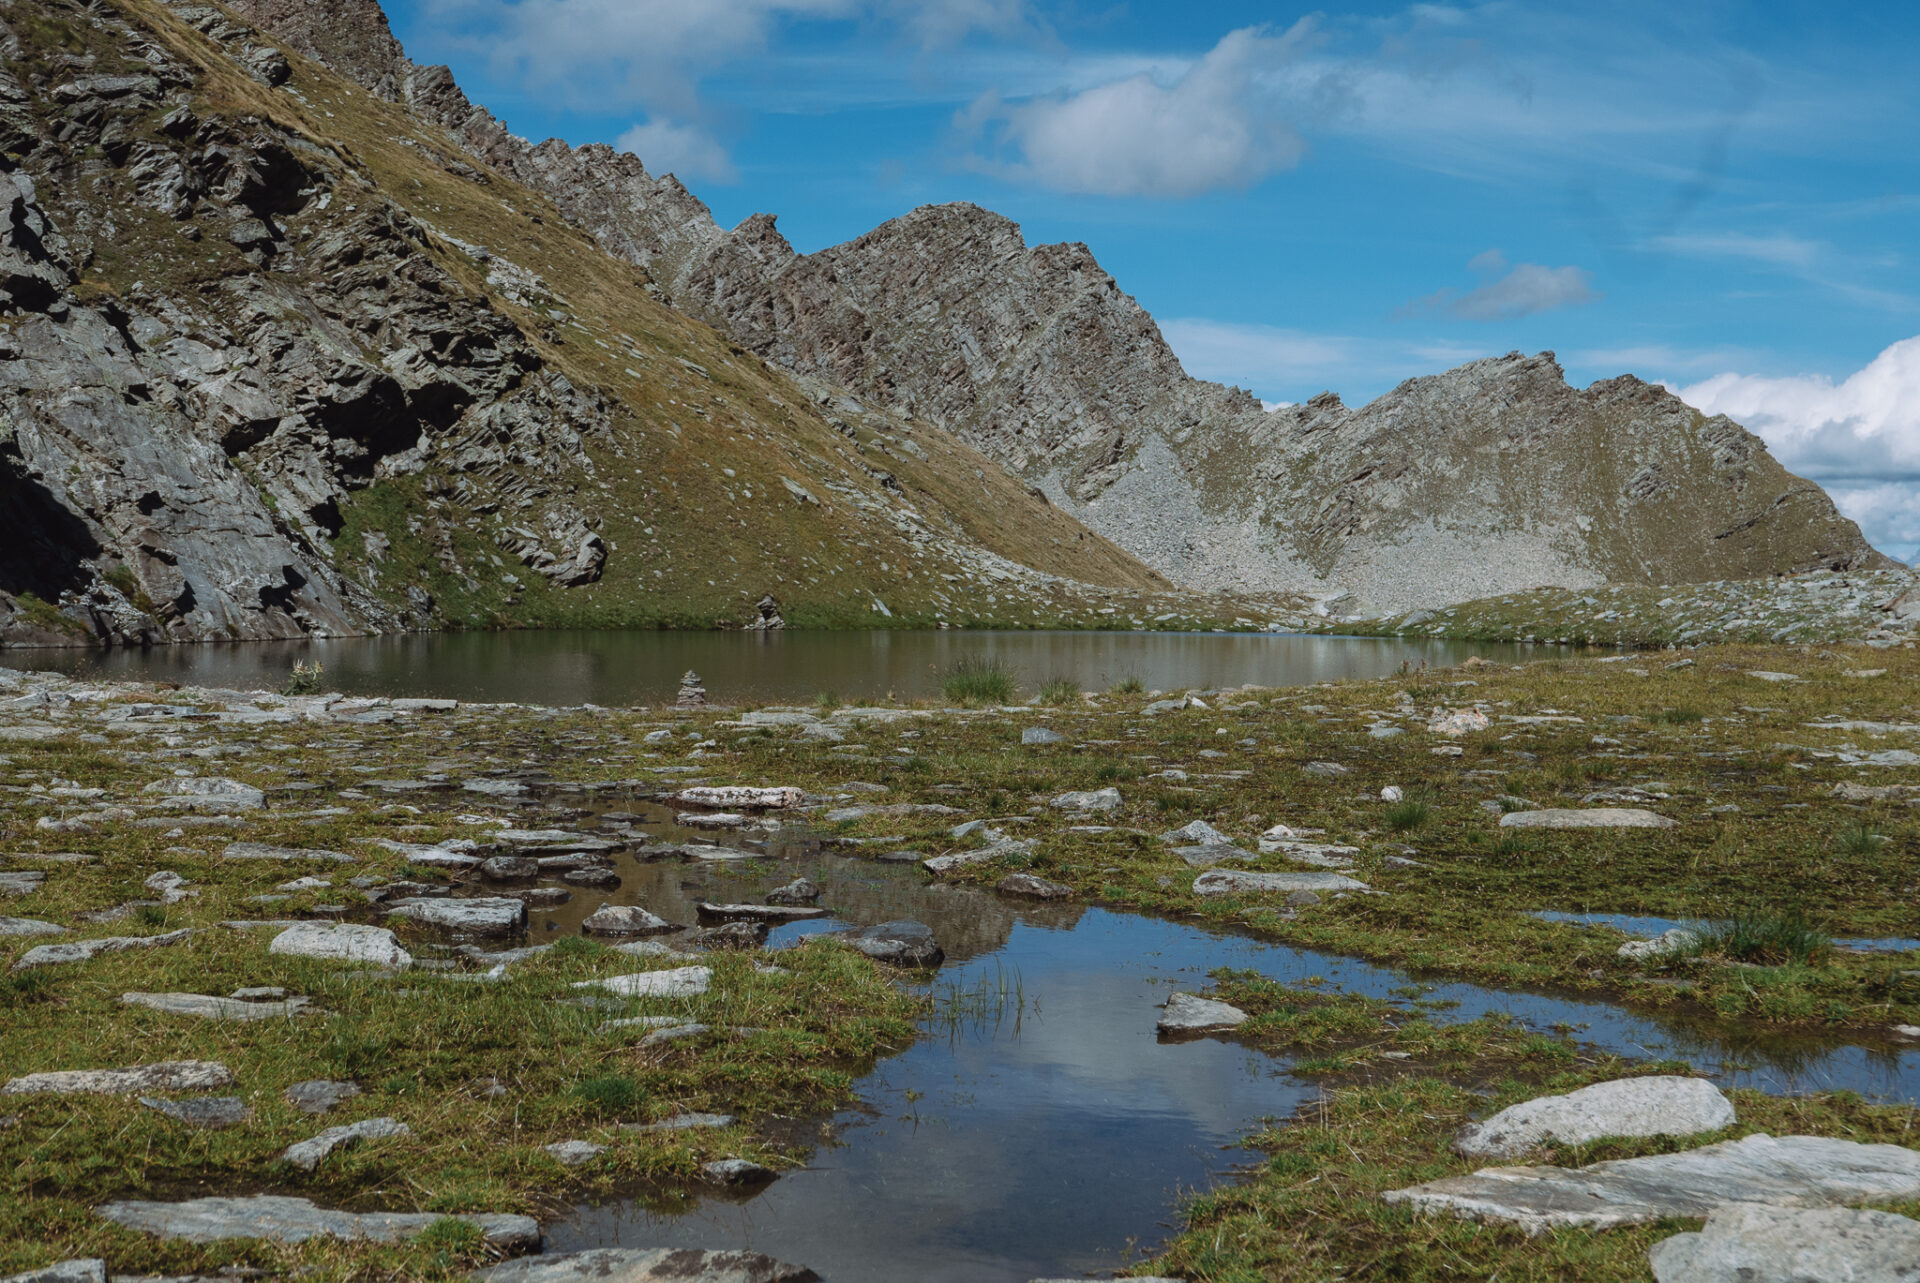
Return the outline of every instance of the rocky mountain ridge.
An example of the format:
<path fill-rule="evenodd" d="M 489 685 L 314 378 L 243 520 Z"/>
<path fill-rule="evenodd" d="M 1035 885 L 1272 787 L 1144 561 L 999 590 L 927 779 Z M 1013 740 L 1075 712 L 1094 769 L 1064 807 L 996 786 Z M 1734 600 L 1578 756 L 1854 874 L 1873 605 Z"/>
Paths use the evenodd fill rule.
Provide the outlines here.
<path fill-rule="evenodd" d="M 356 0 L 356 22 L 326 23 L 298 0 L 239 0 L 264 25 L 447 130 L 473 154 L 545 193 L 604 248 L 644 269 L 661 299 L 720 328 L 753 353 L 952 432 L 1039 486 L 1054 502 L 1178 583 L 1207 590 L 1305 591 L 1367 610 L 1398 611 L 1541 586 L 1683 582 L 1890 565 L 1815 485 L 1784 471 L 1759 440 L 1725 418 L 1705 419 L 1664 391 L 1628 376 L 1570 389 L 1551 353 L 1499 358 L 1407 383 L 1356 411 L 1329 394 L 1268 414 L 1247 392 L 1189 378 L 1152 319 L 1080 244 L 1029 246 L 1013 222 L 965 203 L 920 208 L 846 244 L 801 256 L 763 213 L 725 231 L 680 183 L 606 147 L 524 142 L 463 96 L 445 68 L 414 68 L 370 0 Z"/>
<path fill-rule="evenodd" d="M 299 45 L 220 7 L 180 0 L 12 0 L 0 23 L 0 513 L 0 641 L 37 644 L 144 643 L 495 625 L 1094 624 L 1167 611 L 1212 615 L 953 436 L 776 368 L 659 303 L 632 266 L 600 251 L 552 202 L 435 125 L 305 58 Z M 328 5 L 284 4 L 376 57 L 379 31 Z"/>

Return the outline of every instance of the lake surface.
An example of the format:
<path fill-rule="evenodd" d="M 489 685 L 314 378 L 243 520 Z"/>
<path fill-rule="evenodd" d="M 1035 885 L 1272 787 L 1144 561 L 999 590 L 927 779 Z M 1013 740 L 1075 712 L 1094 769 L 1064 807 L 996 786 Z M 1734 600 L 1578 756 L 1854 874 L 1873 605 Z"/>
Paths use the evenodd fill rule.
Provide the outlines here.
<path fill-rule="evenodd" d="M 204 644 L 108 651 L 22 649 L 0 652 L 0 662 L 15 668 L 56 670 L 79 676 L 244 689 L 282 689 L 295 662 L 322 662 L 325 689 L 348 694 L 448 698 L 561 706 L 670 703 L 685 671 L 698 671 L 713 703 L 809 703 L 827 691 L 852 700 L 936 695 L 943 675 L 964 658 L 993 659 L 1010 667 L 1027 695 L 1049 680 L 1067 677 L 1087 689 L 1105 689 L 1132 676 L 1151 689 L 1282 686 L 1387 676 L 1406 666 L 1448 667 L 1476 654 L 1508 663 L 1567 652 L 1554 646 L 1279 634 L 905 631 L 807 632 L 525 631 L 521 632 L 423 634 L 291 643 Z"/>
<path fill-rule="evenodd" d="M 1266 1118 L 1285 1118 L 1320 1095 L 1318 1080 L 1290 1075 L 1289 1062 L 1224 1038 L 1168 1043 L 1155 1036 L 1159 1005 L 1174 991 L 1206 992 L 1217 967 L 1250 968 L 1272 979 L 1428 1006 L 1438 1020 L 1469 1020 L 1490 1012 L 1634 1059 L 1682 1059 L 1719 1082 L 1783 1093 L 1850 1088 L 1877 1100 L 1920 1102 L 1920 1052 L 1749 1031 L 1730 1041 L 1724 1028 L 1632 1013 L 1601 1003 L 1442 981 L 1416 985 L 1398 970 L 1139 914 L 1003 897 L 987 889 L 931 884 L 916 866 L 826 851 L 805 831 L 784 830 L 764 840 L 720 838 L 768 856 L 746 864 L 648 860 L 646 849 L 615 858 L 623 885 L 532 913 L 531 943 L 577 935 L 581 918 L 603 903 L 641 904 L 673 922 L 693 923 L 695 900 L 753 901 L 802 872 L 825 889 L 821 902 L 835 917 L 776 929 L 769 946 L 784 947 L 811 933 L 905 918 L 929 924 L 949 957 L 930 984 L 932 995 L 968 995 L 956 1020 L 935 1010 L 914 1047 L 881 1061 L 856 1087 L 861 1104 L 827 1119 L 793 1120 L 792 1141 L 816 1146 L 811 1164 L 749 1194 L 701 1194 L 689 1210 L 630 1198 L 584 1205 L 547 1229 L 550 1252 L 598 1247 L 745 1247 L 812 1268 L 830 1283 L 879 1283 L 906 1278 L 944 1283 L 1010 1283 L 1118 1269 L 1173 1233 L 1181 1200 L 1258 1158 L 1236 1145 Z M 624 803 L 649 839 L 713 841 L 675 825 L 671 811 L 644 803 Z"/>

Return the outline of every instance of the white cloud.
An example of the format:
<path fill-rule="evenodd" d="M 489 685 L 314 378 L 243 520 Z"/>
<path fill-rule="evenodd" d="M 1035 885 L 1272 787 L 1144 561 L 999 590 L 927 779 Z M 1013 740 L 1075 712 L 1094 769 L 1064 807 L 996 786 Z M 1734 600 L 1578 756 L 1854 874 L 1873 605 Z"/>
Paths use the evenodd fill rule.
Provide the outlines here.
<path fill-rule="evenodd" d="M 1783 465 L 1825 486 L 1845 514 L 1859 523 L 1872 543 L 1908 556 L 1920 542 L 1920 336 L 1894 343 L 1863 368 L 1839 383 L 1824 376 L 1769 377 L 1725 373 L 1676 390 L 1682 399 L 1707 414 L 1725 414 L 1761 436 Z"/>
<path fill-rule="evenodd" d="M 1146 71 L 1076 91 L 1014 103 L 988 93 L 958 118 L 959 126 L 983 151 L 973 156 L 974 167 L 1009 179 L 1070 192 L 1115 196 L 1186 197 L 1217 189 L 1245 189 L 1300 161 L 1306 144 L 1276 111 L 1263 82 L 1296 56 L 1313 29 L 1305 19 L 1281 36 L 1255 26 L 1228 33 L 1211 51 L 1168 84 Z"/>
<path fill-rule="evenodd" d="M 1442 310 L 1463 319 L 1479 321 L 1511 320 L 1547 310 L 1590 304 L 1602 297 L 1591 289 L 1592 273 L 1575 266 L 1553 268 L 1531 263 L 1514 264 L 1510 270 L 1502 252 L 1493 248 L 1471 259 L 1468 267 L 1489 280 L 1462 295 L 1447 288 L 1409 304 L 1407 311 Z"/>
<path fill-rule="evenodd" d="M 654 119 L 631 127 L 615 143 L 616 149 L 635 153 L 654 175 L 672 173 L 684 182 L 690 179 L 704 179 L 719 183 L 736 183 L 739 176 L 724 146 L 701 128 Z"/>
<path fill-rule="evenodd" d="M 1803 270 L 1810 268 L 1826 248 L 1819 243 L 1783 234 L 1760 235 L 1744 233 L 1693 233 L 1657 236 L 1649 243 L 1656 248 L 1687 256 L 1743 259 Z"/>

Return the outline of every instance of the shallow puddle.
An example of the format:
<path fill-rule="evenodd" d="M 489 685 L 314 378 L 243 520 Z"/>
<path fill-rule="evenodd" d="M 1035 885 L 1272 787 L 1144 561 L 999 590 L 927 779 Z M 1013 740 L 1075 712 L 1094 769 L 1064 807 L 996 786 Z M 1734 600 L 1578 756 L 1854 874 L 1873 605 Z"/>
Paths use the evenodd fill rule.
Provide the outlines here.
<path fill-rule="evenodd" d="M 1204 991 L 1216 967 L 1250 968 L 1272 978 L 1411 1003 L 1391 992 L 1410 982 L 1395 970 L 1136 914 L 1017 901 L 989 891 L 930 884 L 916 866 L 824 853 L 810 842 L 774 840 L 767 861 L 723 864 L 618 857 L 623 886 L 532 914 L 534 943 L 576 933 L 580 920 L 602 903 L 641 904 L 674 922 L 694 923 L 693 900 L 750 901 L 802 873 L 821 885 L 836 920 L 792 924 L 773 933 L 775 948 L 813 932 L 911 917 L 929 925 L 949 955 L 932 992 L 971 996 L 928 1019 L 917 1045 L 880 1063 L 857 1087 L 863 1105 L 824 1122 L 796 1120 L 796 1139 L 818 1145 L 812 1164 L 747 1197 L 706 1196 L 690 1210 L 668 1215 L 631 1200 L 586 1207 L 548 1229 L 552 1251 L 604 1246 L 748 1247 L 812 1267 L 831 1283 L 912 1279 L 999 1283 L 1117 1268 L 1170 1234 L 1181 1194 L 1223 1178 L 1254 1156 L 1233 1146 L 1265 1117 L 1284 1117 L 1320 1092 L 1316 1083 L 1288 1075 L 1287 1062 L 1222 1039 L 1162 1044 L 1155 1035 L 1156 1008 L 1173 990 Z M 1470 1019 L 1493 1012 L 1629 1057 L 1683 1059 L 1724 1083 L 1786 1093 L 1847 1087 L 1879 1100 L 1920 1102 L 1920 1050 L 1898 1052 L 1758 1034 L 1732 1045 L 1718 1029 L 1634 1015 L 1600 1003 L 1437 982 L 1421 985 L 1420 1002 L 1443 1004 L 1438 1019 Z M 658 808 L 638 807 L 645 832 L 680 842 L 691 837 Z"/>
<path fill-rule="evenodd" d="M 1671 919 L 1655 916 L 1608 913 L 1575 913 L 1556 911 L 1537 911 L 1528 915 L 1545 921 L 1569 923 L 1584 926 L 1609 927 L 1631 935 L 1649 938 L 1657 937 L 1672 929 L 1698 926 L 1697 921 Z M 1836 947 L 1863 952 L 1904 952 L 1920 950 L 1920 939 L 1896 937 L 1880 938 L 1850 938 L 1836 937 L 1833 942 Z"/>

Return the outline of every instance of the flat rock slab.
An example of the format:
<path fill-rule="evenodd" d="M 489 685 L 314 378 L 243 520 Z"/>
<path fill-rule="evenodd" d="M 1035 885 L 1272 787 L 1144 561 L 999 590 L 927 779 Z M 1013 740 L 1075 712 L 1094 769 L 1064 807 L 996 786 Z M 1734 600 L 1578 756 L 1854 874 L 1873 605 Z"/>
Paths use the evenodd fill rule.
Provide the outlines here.
<path fill-rule="evenodd" d="M 1251 859 L 1251 853 L 1228 843 L 1206 843 L 1202 844 L 1176 847 L 1173 852 L 1188 865 L 1195 868 L 1210 868 L 1225 861 Z"/>
<path fill-rule="evenodd" d="M 1050 729 L 1038 727 L 1028 727 L 1022 731 L 1022 744 L 1030 746 L 1051 745 L 1064 742 L 1065 737 Z"/>
<path fill-rule="evenodd" d="M 682 789 L 672 796 L 675 803 L 721 810 L 760 809 L 789 809 L 801 806 L 805 802 L 806 792 L 796 787 L 761 788 L 733 786 L 702 786 Z"/>
<path fill-rule="evenodd" d="M 235 860 L 263 860 L 289 862 L 310 860 L 339 863 L 353 862 L 354 857 L 348 854 L 327 850 L 285 847 L 267 844 L 246 842 L 235 842 L 228 845 L 222 852 L 223 858 Z"/>
<path fill-rule="evenodd" d="M 1260 873 L 1215 869 L 1202 874 L 1193 882 L 1193 893 L 1200 896 L 1215 896 L 1237 894 L 1291 893 L 1301 891 L 1324 893 L 1339 891 L 1366 891 L 1370 889 L 1365 883 L 1338 873 Z"/>
<path fill-rule="evenodd" d="M 65 934 L 65 928 L 39 920 L 0 916 L 0 937 L 28 937 Z"/>
<path fill-rule="evenodd" d="M 98 1207 L 96 1214 L 117 1225 L 168 1240 L 203 1243 L 232 1239 L 256 1239 L 297 1244 L 317 1237 L 394 1243 L 412 1238 L 440 1220 L 456 1220 L 479 1228 L 490 1243 L 509 1252 L 537 1249 L 541 1237 L 538 1222 L 532 1217 L 507 1214 L 356 1213 L 319 1208 L 309 1200 L 295 1197 L 263 1195 L 237 1198 L 204 1198 L 175 1203 L 121 1200 Z"/>
<path fill-rule="evenodd" d="M 355 1083 L 324 1080 L 312 1080 L 291 1085 L 284 1090 L 284 1098 L 296 1108 L 310 1115 L 325 1114 L 344 1101 L 360 1095 L 360 1088 Z"/>
<path fill-rule="evenodd" d="M 1070 886 L 1049 880 L 1030 873 L 1017 872 L 1008 874 L 995 884 L 995 889 L 1002 894 L 1045 900 L 1071 899 L 1075 893 Z"/>
<path fill-rule="evenodd" d="M 847 933 L 841 937 L 847 944 L 877 961 L 899 966 L 920 967 L 938 966 L 944 959 L 944 952 L 935 939 L 931 929 L 921 923 L 910 920 L 896 920 Z"/>
<path fill-rule="evenodd" d="M 1547 1141 L 1575 1144 L 1607 1137 L 1688 1136 L 1719 1130 L 1735 1123 L 1734 1106 L 1715 1085 L 1703 1079 L 1659 1075 L 1603 1082 L 1563 1095 L 1539 1098 L 1518 1104 L 1463 1129 L 1453 1144 L 1456 1151 L 1469 1158 L 1515 1159 Z"/>
<path fill-rule="evenodd" d="M 1742 1203 L 1713 1210 L 1700 1232 L 1679 1234 L 1657 1243 L 1650 1252 L 1650 1263 L 1657 1283 L 1914 1283 L 1920 1279 L 1920 1221 L 1892 1213 L 1848 1208 L 1794 1209 Z"/>
<path fill-rule="evenodd" d="M 1057 809 L 1074 811 L 1109 812 L 1119 810 L 1123 803 L 1122 796 L 1115 787 L 1096 790 L 1064 793 L 1051 799 L 1049 805 Z"/>
<path fill-rule="evenodd" d="M 105 1070 L 67 1070 L 30 1074 L 15 1078 L 0 1086 L 0 1095 L 52 1094 L 67 1095 L 78 1094 L 137 1095 L 144 1092 L 190 1092 L 214 1090 L 233 1086 L 236 1080 L 225 1066 L 216 1062 L 196 1061 L 166 1061 L 149 1065 Z"/>
<path fill-rule="evenodd" d="M 547 1145 L 542 1148 L 564 1166 L 569 1168 L 583 1166 L 606 1151 L 606 1146 L 582 1140 L 568 1140 Z"/>
<path fill-rule="evenodd" d="M 265 796 L 262 790 L 231 779 L 215 777 L 175 777 L 150 783 L 142 790 L 145 795 L 158 795 L 161 805 L 187 810 L 210 811 L 255 810 L 264 806 Z"/>
<path fill-rule="evenodd" d="M 364 1139 L 379 1139 L 410 1135 L 410 1127 L 388 1117 L 379 1117 L 327 1129 L 311 1138 L 288 1147 L 281 1155 L 283 1160 L 302 1170 L 310 1172 L 335 1151 Z"/>
<path fill-rule="evenodd" d="M 142 1006 L 161 1012 L 224 1021 L 252 1021 L 289 1018 L 297 1015 L 310 1006 L 310 999 L 296 997 L 278 1001 L 251 1001 L 186 993 L 158 993 L 130 992 L 121 994 L 121 1004 Z"/>
<path fill-rule="evenodd" d="M 819 1283 L 819 1276 L 810 1269 L 787 1265 L 757 1253 L 745 1251 L 707 1251 L 692 1249 L 634 1249 L 610 1248 L 555 1255 L 524 1257 L 472 1274 L 475 1283 Z"/>
<path fill-rule="evenodd" d="M 574 983 L 573 988 L 599 988 L 620 996 L 635 997 L 684 998 L 698 996 L 707 992 L 712 980 L 712 969 L 704 966 L 691 966 L 674 969 L 601 978 Z"/>
<path fill-rule="evenodd" d="M 10 1276 L 0 1279 L 0 1283 L 107 1283 L 106 1265 L 103 1259 L 72 1260 Z"/>
<path fill-rule="evenodd" d="M 735 1116 L 722 1114 L 685 1113 L 651 1123 L 622 1125 L 622 1130 L 640 1133 L 657 1133 L 701 1129 L 715 1129 L 729 1127 L 735 1124 Z"/>
<path fill-rule="evenodd" d="M 522 900 L 506 897 L 460 899 L 419 897 L 399 900 L 386 906 L 390 912 L 430 926 L 463 934 L 494 937 L 514 935 L 526 929 L 527 907 Z"/>
<path fill-rule="evenodd" d="M 303 923 L 292 926 L 281 932 L 269 945 L 269 952 L 278 955 L 329 959 L 363 963 L 394 969 L 404 969 L 412 966 L 412 955 L 400 946 L 393 932 L 384 928 L 355 924 Z"/>
<path fill-rule="evenodd" d="M 1157 1025 L 1157 1032 L 1164 1036 L 1198 1035 L 1236 1027 L 1250 1018 L 1247 1013 L 1229 1004 L 1184 993 L 1175 993 L 1169 997 Z"/>
<path fill-rule="evenodd" d="M 13 965 L 13 970 L 19 971 L 41 966 L 59 965 L 85 961 L 105 953 L 167 946 L 185 942 L 192 934 L 191 928 L 149 937 L 107 937 L 37 946 L 21 956 Z"/>
<path fill-rule="evenodd" d="M 1874 1145 L 1805 1136 L 1773 1137 L 1759 1134 L 1680 1153 L 1604 1162 L 1580 1169 L 1539 1166 L 1497 1167 L 1383 1194 L 1386 1201 L 1478 1221 L 1516 1225 L 1532 1235 L 1563 1227 L 1606 1228 L 1672 1217 L 1699 1218 L 1728 1203 L 1755 1203 L 1807 1207 L 1920 1198 L 1920 1152 L 1895 1145 Z"/>
<path fill-rule="evenodd" d="M 22 896 L 36 892 L 42 887 L 46 879 L 45 873 L 38 871 L 21 871 L 17 872 L 0 872 L 0 894 L 15 896 Z"/>
<path fill-rule="evenodd" d="M 638 906 L 624 906 L 604 905 L 582 921 L 582 930 L 589 934 L 633 936 L 660 934 L 680 930 L 677 926 Z"/>
<path fill-rule="evenodd" d="M 1023 840 L 999 841 L 987 847 L 971 851 L 956 852 L 921 860 L 922 867 L 931 873 L 940 874 L 971 865 L 1011 856 L 1026 856 L 1032 853 L 1033 843 Z"/>
<path fill-rule="evenodd" d="M 1500 818 L 1500 827 L 1530 829 L 1592 829 L 1645 828 L 1662 829 L 1676 827 L 1677 821 L 1643 809 L 1633 808 L 1588 808 L 1584 809 L 1548 809 L 1508 812 Z"/>
<path fill-rule="evenodd" d="M 793 921 L 818 919 L 829 916 L 828 910 L 816 907 L 767 904 L 716 904 L 697 899 L 693 904 L 700 921 L 742 921 L 775 924 Z"/>
<path fill-rule="evenodd" d="M 143 1096 L 138 1098 L 139 1103 L 186 1125 L 202 1130 L 217 1130 L 239 1125 L 249 1121 L 251 1112 L 244 1099 L 237 1097 L 205 1097 L 176 1100 Z"/>

